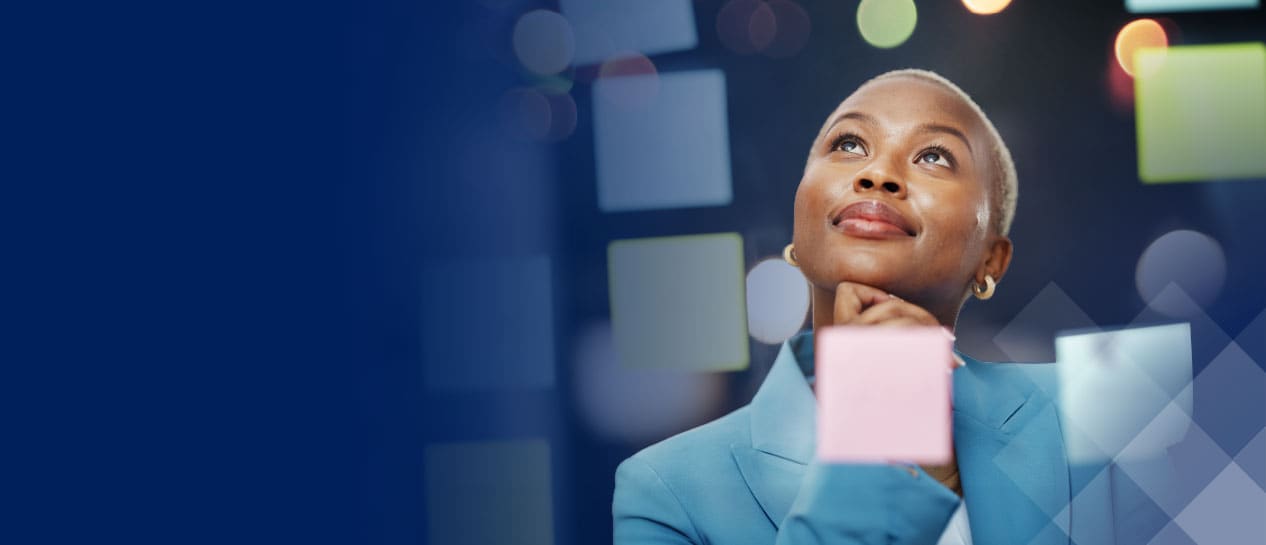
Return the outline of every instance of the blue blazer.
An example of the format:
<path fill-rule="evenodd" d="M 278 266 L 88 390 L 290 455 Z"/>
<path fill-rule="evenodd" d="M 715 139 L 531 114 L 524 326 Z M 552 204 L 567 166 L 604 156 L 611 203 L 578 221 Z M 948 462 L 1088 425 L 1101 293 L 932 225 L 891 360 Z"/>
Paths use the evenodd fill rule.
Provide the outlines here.
<path fill-rule="evenodd" d="M 617 545 L 674 544 L 748 545 L 861 544 L 935 544 L 960 501 L 958 496 L 921 470 L 913 477 L 905 467 L 882 465 L 822 464 L 814 461 L 816 400 L 806 380 L 813 370 L 813 339 L 811 330 L 786 341 L 761 387 L 748 405 L 712 422 L 650 446 L 621 463 L 616 472 L 613 505 L 614 541 Z M 1054 365 L 1046 364 L 985 364 L 961 354 L 967 365 L 953 372 L 954 444 L 974 545 L 1095 544 L 1147 543 L 1167 520 L 1139 489 L 1125 485 L 1110 465 L 1079 467 L 1067 463 L 1056 405 Z"/>

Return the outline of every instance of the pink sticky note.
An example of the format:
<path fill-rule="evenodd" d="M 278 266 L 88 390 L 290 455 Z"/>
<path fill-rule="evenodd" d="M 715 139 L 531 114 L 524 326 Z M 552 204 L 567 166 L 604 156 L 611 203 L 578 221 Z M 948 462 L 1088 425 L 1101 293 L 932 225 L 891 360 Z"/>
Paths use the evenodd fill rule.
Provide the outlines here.
<path fill-rule="evenodd" d="M 948 463 L 951 453 L 950 340 L 940 327 L 882 327 L 830 326 L 815 333 L 815 388 L 818 401 L 817 454 L 821 460 L 831 462 L 911 462 L 923 464 Z"/>

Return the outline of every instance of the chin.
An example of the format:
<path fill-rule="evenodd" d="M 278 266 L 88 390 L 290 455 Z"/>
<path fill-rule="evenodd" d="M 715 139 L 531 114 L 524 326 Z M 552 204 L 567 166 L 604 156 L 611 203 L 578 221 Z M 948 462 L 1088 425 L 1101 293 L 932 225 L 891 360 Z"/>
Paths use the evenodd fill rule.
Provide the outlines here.
<path fill-rule="evenodd" d="M 900 284 L 900 279 L 910 266 L 910 259 L 900 259 L 895 256 L 876 255 L 871 253 L 850 251 L 843 255 L 834 256 L 830 262 L 814 264 L 809 270 L 815 273 L 809 280 L 821 288 L 833 290 L 840 282 L 848 281 L 872 286 L 893 293 Z"/>

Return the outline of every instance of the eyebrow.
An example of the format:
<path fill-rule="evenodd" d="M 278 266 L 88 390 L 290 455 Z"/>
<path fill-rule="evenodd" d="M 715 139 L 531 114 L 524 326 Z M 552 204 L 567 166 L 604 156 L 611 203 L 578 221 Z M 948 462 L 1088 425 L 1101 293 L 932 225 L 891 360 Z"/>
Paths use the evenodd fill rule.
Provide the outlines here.
<path fill-rule="evenodd" d="M 973 151 L 969 140 L 963 132 L 957 128 L 945 125 L 930 123 L 919 125 L 919 129 L 926 132 L 937 132 L 951 135 L 956 137 L 964 143 L 970 153 Z"/>
<path fill-rule="evenodd" d="M 956 137 L 962 141 L 968 149 L 969 153 L 973 151 L 970 141 L 962 131 L 954 127 L 946 125 L 934 123 L 925 123 L 917 127 L 918 130 L 925 132 L 933 132 L 947 134 Z M 830 132 L 831 129 L 840 122 L 846 119 L 853 119 L 865 124 L 874 125 L 878 125 L 877 121 L 874 117 L 861 112 L 851 111 L 840 114 L 832 121 L 825 132 Z"/>
<path fill-rule="evenodd" d="M 838 116 L 828 125 L 827 132 L 841 121 L 845 119 L 854 119 L 867 124 L 874 125 L 878 124 L 874 117 L 861 112 L 851 111 L 843 113 Z"/>

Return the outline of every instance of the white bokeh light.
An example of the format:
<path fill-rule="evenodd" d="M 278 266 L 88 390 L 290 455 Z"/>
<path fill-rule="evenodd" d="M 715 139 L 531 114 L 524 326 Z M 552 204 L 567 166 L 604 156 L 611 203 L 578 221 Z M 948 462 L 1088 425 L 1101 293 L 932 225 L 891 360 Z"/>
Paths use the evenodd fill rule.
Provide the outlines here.
<path fill-rule="evenodd" d="M 1159 237 L 1148 246 L 1140 256 L 1136 271 L 1136 284 L 1139 295 L 1158 312 L 1173 317 L 1185 317 L 1190 309 L 1166 304 L 1156 298 L 1171 283 L 1175 284 L 1203 309 L 1218 297 L 1224 282 L 1226 273 L 1226 259 L 1220 244 L 1214 239 L 1200 232 L 1188 230 L 1175 230 Z"/>
<path fill-rule="evenodd" d="M 748 272 L 746 283 L 747 292 L 748 325 L 750 335 L 757 340 L 769 344 L 779 344 L 799 331 L 805 322 L 810 303 L 810 296 L 807 282 L 800 270 L 779 258 L 763 260 Z"/>
<path fill-rule="evenodd" d="M 573 353 L 574 393 L 581 418 L 595 434 L 607 439 L 631 445 L 645 445 L 705 422 L 716 415 L 725 400 L 726 383 L 722 375 L 677 368 L 640 368 L 620 364 L 609 322 L 599 322 L 589 326 L 577 335 Z"/>
<path fill-rule="evenodd" d="M 575 51 L 575 40 L 570 24 L 561 14 L 546 10 L 535 10 L 525 14 L 519 18 L 514 27 L 512 41 L 516 56 L 526 69 L 539 74 L 546 75 L 558 73 L 570 65 Z"/>

